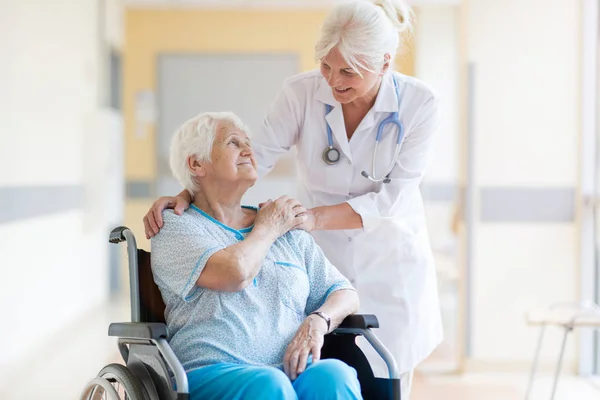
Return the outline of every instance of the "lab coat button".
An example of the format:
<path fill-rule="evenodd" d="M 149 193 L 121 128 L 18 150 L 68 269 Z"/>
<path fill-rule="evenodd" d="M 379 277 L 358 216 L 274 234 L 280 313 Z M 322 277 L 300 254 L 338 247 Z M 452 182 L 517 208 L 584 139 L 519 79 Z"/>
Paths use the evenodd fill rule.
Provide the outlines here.
<path fill-rule="evenodd" d="M 352 237 L 349 237 L 348 240 L 350 243 L 352 241 Z"/>
<path fill-rule="evenodd" d="M 347 199 L 348 200 L 352 197 L 348 195 L 344 197 Z"/>
<path fill-rule="evenodd" d="M 351 161 L 349 160 L 346 162 L 350 165 L 351 165 Z"/>

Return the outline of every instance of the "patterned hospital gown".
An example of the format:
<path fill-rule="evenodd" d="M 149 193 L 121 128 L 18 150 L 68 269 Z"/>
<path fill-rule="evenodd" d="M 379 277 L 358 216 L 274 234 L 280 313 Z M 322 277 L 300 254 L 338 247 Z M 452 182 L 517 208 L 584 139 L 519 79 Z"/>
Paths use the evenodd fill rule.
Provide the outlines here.
<path fill-rule="evenodd" d="M 226 226 L 192 205 L 181 217 L 168 210 L 163 211 L 164 227 L 152 240 L 152 271 L 166 305 L 165 315 L 168 329 L 169 343 L 186 371 L 221 362 L 272 366 L 280 367 L 287 347 L 304 318 L 322 305 L 330 293 L 342 289 L 353 289 L 349 282 L 326 258 L 309 233 L 298 230 L 288 232 L 273 244 L 255 280 L 243 290 L 236 292 L 221 292 L 194 286 L 210 257 L 215 253 L 244 239 L 253 227 L 238 231 Z"/>

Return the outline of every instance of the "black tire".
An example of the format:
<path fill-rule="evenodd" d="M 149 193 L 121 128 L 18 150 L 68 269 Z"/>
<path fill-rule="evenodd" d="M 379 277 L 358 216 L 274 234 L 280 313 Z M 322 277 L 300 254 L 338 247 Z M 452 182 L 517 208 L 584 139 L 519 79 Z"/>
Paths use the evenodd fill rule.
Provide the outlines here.
<path fill-rule="evenodd" d="M 124 391 L 125 396 L 123 400 L 151 400 L 145 388 L 140 380 L 128 369 L 124 365 L 114 363 L 106 366 L 98 373 L 98 377 L 105 379 L 112 383 L 117 383 L 121 385 Z"/>

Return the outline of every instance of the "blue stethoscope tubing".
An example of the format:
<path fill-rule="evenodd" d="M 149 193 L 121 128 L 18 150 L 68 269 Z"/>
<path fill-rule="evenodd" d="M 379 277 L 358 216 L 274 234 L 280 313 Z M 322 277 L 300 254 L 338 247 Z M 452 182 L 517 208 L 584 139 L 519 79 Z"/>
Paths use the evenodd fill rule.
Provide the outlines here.
<path fill-rule="evenodd" d="M 401 146 L 404 136 L 404 126 L 398 117 L 398 111 L 395 111 L 388 117 L 381 122 L 378 127 L 372 163 L 372 176 L 365 171 L 360 174 L 374 182 L 380 182 L 387 183 L 391 182 L 389 176 L 400 153 Z M 389 124 L 394 124 L 398 129 L 394 154 L 390 164 L 387 169 L 387 174 L 384 174 L 382 178 L 377 178 L 376 169 L 376 163 L 378 147 L 381 141 L 384 128 Z M 326 123 L 327 128 L 328 146 L 323 153 L 323 160 L 329 165 L 336 164 L 340 159 L 340 152 L 333 146 L 333 137 L 331 127 Z M 400 106 L 400 98 L 398 85 L 395 77 L 392 76 L 398 103 Z M 326 103 L 326 116 L 332 110 L 332 106 Z"/>

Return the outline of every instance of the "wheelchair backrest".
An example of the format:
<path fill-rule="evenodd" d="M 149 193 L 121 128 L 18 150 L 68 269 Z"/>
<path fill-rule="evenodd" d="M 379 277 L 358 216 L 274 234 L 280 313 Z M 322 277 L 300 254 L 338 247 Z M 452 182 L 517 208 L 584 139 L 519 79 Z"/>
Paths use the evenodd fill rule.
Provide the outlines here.
<path fill-rule="evenodd" d="M 151 253 L 144 250 L 138 249 L 138 281 L 140 297 L 140 316 L 141 322 L 156 322 L 165 323 L 164 313 L 165 309 L 165 305 L 163 301 L 158 287 L 154 281 L 151 268 Z"/>

